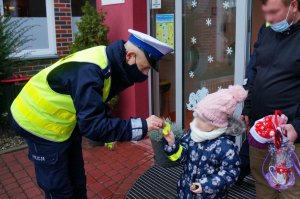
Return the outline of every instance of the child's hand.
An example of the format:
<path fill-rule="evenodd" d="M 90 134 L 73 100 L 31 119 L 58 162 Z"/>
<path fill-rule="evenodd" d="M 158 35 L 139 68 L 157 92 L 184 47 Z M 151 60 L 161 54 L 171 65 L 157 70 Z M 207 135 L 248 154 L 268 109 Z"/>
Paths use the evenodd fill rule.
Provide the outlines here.
<path fill-rule="evenodd" d="M 165 124 L 163 129 L 162 132 L 164 136 L 166 136 L 170 133 L 171 129 L 171 127 L 170 123 L 166 122 L 163 124 Z"/>
<path fill-rule="evenodd" d="M 169 135 L 163 135 L 164 137 L 167 141 L 169 146 L 172 146 L 175 142 L 175 136 L 173 132 L 171 131 L 167 134 Z"/>
<path fill-rule="evenodd" d="M 202 187 L 200 183 L 193 183 L 190 187 L 190 189 L 192 192 L 197 194 L 202 193 Z"/>

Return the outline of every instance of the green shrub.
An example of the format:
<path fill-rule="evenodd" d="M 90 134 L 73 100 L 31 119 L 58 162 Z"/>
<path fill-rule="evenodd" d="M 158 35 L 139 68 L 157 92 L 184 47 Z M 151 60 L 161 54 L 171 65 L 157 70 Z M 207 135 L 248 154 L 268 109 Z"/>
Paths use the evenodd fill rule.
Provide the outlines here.
<path fill-rule="evenodd" d="M 5 16 L 1 15 L 0 18 L 0 79 L 4 79 L 12 76 L 13 67 L 17 67 L 23 64 L 21 59 L 26 55 L 19 56 L 19 53 L 26 48 L 25 44 L 26 44 L 33 39 L 29 36 L 26 36 L 27 31 L 33 27 L 31 26 L 23 26 L 27 19 L 17 18 L 19 19 L 14 19 L 9 16 Z"/>
<path fill-rule="evenodd" d="M 70 48 L 71 53 L 73 53 L 81 50 L 100 45 L 108 45 L 108 41 L 107 36 L 109 30 L 108 26 L 104 24 L 106 14 L 107 13 L 101 10 L 98 13 L 96 10 L 87 0 L 85 4 L 82 8 L 83 15 L 82 16 L 80 20 L 81 21 L 76 22 L 76 23 L 78 27 L 78 31 L 75 35 L 75 39 L 73 44 L 71 46 L 71 50 Z"/>
<path fill-rule="evenodd" d="M 10 16 L 6 16 L 0 15 L 0 80 L 11 78 L 13 73 L 13 69 L 25 64 L 22 60 L 26 54 L 20 55 L 21 51 L 25 49 L 28 42 L 32 40 L 31 36 L 26 36 L 27 31 L 33 27 L 24 25 L 27 20 L 23 18 L 11 18 Z M 4 100 L 6 93 L 4 93 L 4 83 L 0 83 L 0 113 L 8 110 L 9 108 L 5 106 Z M 3 118 L 0 119 L 3 120 Z"/>

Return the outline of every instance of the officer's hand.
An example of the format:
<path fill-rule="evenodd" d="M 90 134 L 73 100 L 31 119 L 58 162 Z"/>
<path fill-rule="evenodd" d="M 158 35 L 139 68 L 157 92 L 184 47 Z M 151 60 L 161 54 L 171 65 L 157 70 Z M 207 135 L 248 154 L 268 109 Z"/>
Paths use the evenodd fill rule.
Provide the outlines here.
<path fill-rule="evenodd" d="M 240 118 L 240 120 L 244 122 L 246 126 L 246 128 L 247 130 L 246 129 L 247 133 L 248 133 L 250 129 L 249 122 L 249 116 L 245 115 L 241 115 Z"/>
<path fill-rule="evenodd" d="M 164 121 L 160 118 L 154 115 L 152 115 L 146 119 L 147 124 L 148 128 L 148 131 L 156 130 L 160 130 L 159 129 L 164 127 Z"/>
<path fill-rule="evenodd" d="M 287 134 L 287 138 L 288 138 L 290 142 L 294 143 L 298 137 L 297 133 L 293 126 L 290 124 L 283 124 L 285 125 L 280 125 L 286 130 Z"/>

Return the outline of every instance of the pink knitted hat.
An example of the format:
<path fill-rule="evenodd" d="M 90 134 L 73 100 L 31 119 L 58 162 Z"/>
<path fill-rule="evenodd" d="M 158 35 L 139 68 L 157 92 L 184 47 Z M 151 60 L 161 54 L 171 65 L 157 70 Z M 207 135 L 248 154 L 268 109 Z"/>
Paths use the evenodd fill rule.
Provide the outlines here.
<path fill-rule="evenodd" d="M 226 89 L 221 89 L 218 91 L 214 93 L 208 95 L 199 102 L 198 103 L 195 109 L 196 116 L 201 118 L 202 119 L 206 122 L 218 127 L 226 127 L 228 124 L 228 116 L 233 114 L 237 104 L 244 101 L 247 96 L 247 91 L 241 86 L 237 85 L 231 86 L 231 85 Z"/>

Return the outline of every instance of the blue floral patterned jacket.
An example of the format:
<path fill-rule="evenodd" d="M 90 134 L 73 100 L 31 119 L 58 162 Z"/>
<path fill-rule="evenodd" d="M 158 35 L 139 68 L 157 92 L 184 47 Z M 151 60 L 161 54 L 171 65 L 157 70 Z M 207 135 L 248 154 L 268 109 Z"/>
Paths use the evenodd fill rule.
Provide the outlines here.
<path fill-rule="evenodd" d="M 244 131 L 243 124 L 234 118 L 224 134 L 212 140 L 208 140 L 201 142 L 194 142 L 191 138 L 191 129 L 183 136 L 181 140 L 176 140 L 176 142 L 173 146 L 169 146 L 165 139 L 164 144 L 164 150 L 171 160 L 176 161 L 184 162 L 184 170 L 178 182 L 177 194 L 178 194 L 177 198 L 185 199 L 196 198 L 226 198 L 228 188 L 236 182 L 240 171 L 239 167 L 240 163 L 240 159 L 238 153 L 238 148 L 235 144 L 233 135 L 236 135 Z M 202 187 L 202 194 L 196 194 L 190 191 L 190 186 L 195 182 L 200 182 Z"/>

